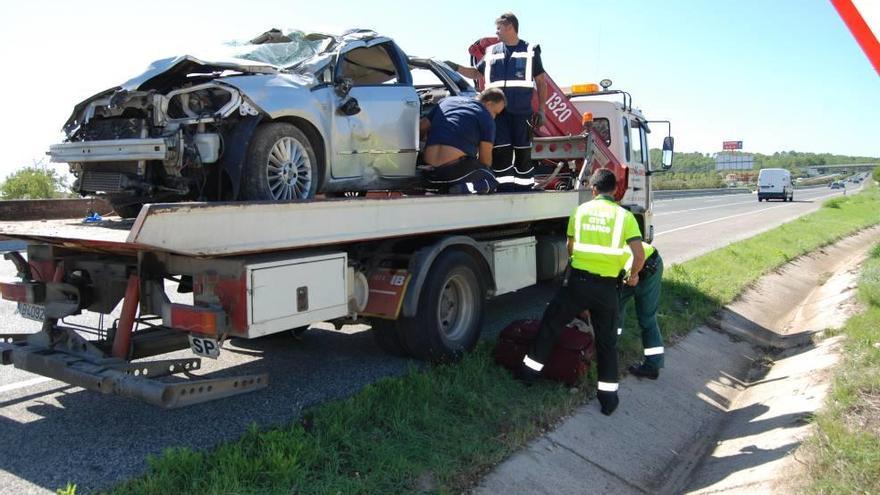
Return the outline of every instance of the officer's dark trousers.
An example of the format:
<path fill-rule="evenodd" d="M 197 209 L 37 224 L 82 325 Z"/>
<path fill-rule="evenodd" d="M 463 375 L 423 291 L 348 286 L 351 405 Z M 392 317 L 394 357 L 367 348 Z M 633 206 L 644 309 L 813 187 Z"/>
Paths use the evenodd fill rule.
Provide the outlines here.
<path fill-rule="evenodd" d="M 528 355 L 532 360 L 545 364 L 552 352 L 554 346 L 565 326 L 584 310 L 589 310 L 596 339 L 598 374 L 598 382 L 618 383 L 618 360 L 616 326 L 618 314 L 618 299 L 617 280 L 613 278 L 599 277 L 573 268 L 567 284 L 560 289 L 545 311 L 537 338 L 533 348 Z"/>
<path fill-rule="evenodd" d="M 638 323 L 641 331 L 641 339 L 645 355 L 643 364 L 647 367 L 657 370 L 664 367 L 664 356 L 662 336 L 657 320 L 657 313 L 661 292 L 661 282 L 664 268 L 662 259 L 656 250 L 639 274 L 639 282 L 635 287 L 623 286 L 620 295 L 618 329 L 622 329 L 624 324 L 626 307 L 630 299 L 635 299 L 635 306 Z"/>
<path fill-rule="evenodd" d="M 528 122 L 531 117 L 531 113 L 521 114 L 515 114 L 505 110 L 495 117 L 496 133 L 493 151 L 492 169 L 498 179 L 500 192 L 523 191 L 530 191 L 534 185 L 534 168 L 531 161 L 531 137 Z"/>

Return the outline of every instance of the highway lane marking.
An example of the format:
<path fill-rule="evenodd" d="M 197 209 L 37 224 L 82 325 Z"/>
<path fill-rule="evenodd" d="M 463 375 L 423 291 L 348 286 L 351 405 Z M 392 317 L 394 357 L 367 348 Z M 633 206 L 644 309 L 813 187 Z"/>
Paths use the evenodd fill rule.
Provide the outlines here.
<path fill-rule="evenodd" d="M 722 204 L 689 209 L 679 210 L 668 212 L 659 212 L 654 214 L 655 217 L 662 215 L 667 215 L 701 210 L 715 208 L 717 208 L 734 205 L 738 205 L 752 203 L 754 202 L 754 197 L 748 201 L 735 202 L 731 203 L 726 203 Z"/>
<path fill-rule="evenodd" d="M 700 210 L 723 207 L 727 206 L 754 203 L 755 199 L 753 196 L 752 198 L 746 201 L 742 201 L 727 203 L 722 204 L 689 209 L 679 210 L 668 212 L 659 212 L 654 214 L 655 217 L 662 215 L 667 215 Z"/>
<path fill-rule="evenodd" d="M 2 386 L 0 386 L 0 394 L 11 391 L 32 386 L 54 380 L 52 378 L 44 377 L 38 377 L 31 379 L 27 380 Z"/>
<path fill-rule="evenodd" d="M 654 234 L 655 237 L 678 231 L 700 226 L 746 215 L 754 214 L 774 208 L 787 205 L 789 203 L 783 202 L 776 205 L 761 209 L 737 214 L 710 220 L 680 227 L 660 232 Z M 813 201 L 833 196 L 840 196 L 840 194 L 835 193 L 813 199 Z"/>

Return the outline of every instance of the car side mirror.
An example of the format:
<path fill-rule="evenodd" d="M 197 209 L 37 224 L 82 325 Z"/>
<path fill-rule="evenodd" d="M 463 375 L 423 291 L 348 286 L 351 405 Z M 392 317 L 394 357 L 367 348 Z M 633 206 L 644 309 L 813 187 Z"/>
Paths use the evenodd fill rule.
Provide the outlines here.
<path fill-rule="evenodd" d="M 674 151 L 674 139 L 671 135 L 664 138 L 662 150 L 662 157 L 661 161 L 663 170 L 668 170 L 672 167 Z"/>
<path fill-rule="evenodd" d="M 355 97 L 347 96 L 339 106 L 337 110 L 343 115 L 348 116 L 352 116 L 357 114 L 361 111 L 358 100 Z"/>
<path fill-rule="evenodd" d="M 336 94 L 342 98 L 346 98 L 351 90 L 353 85 L 352 79 L 339 77 L 334 80 L 334 87 Z"/>
<path fill-rule="evenodd" d="M 338 112 L 346 116 L 352 116 L 358 114 L 361 110 L 357 99 L 349 95 L 353 85 L 352 79 L 339 77 L 335 80 L 334 89 L 336 93 L 342 100 L 337 109 Z"/>

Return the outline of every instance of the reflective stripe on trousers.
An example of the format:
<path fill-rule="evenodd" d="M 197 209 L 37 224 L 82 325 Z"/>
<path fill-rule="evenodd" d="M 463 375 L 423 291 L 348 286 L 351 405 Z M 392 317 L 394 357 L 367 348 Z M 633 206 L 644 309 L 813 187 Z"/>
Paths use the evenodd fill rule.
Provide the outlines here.
<path fill-rule="evenodd" d="M 612 382 L 605 382 L 599 381 L 596 388 L 600 391 L 609 392 L 617 392 L 619 387 L 618 383 Z"/>
<path fill-rule="evenodd" d="M 527 355 L 523 358 L 523 362 L 526 366 L 535 371 L 542 371 L 544 365 L 532 359 Z"/>

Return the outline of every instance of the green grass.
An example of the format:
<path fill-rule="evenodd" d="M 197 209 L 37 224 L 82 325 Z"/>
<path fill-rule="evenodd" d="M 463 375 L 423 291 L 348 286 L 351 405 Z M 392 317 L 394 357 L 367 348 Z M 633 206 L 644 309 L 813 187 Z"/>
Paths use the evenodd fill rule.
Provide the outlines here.
<path fill-rule="evenodd" d="M 663 295 L 658 313 L 658 319 L 666 340 L 674 342 L 717 311 L 734 300 L 747 287 L 761 276 L 798 257 L 823 246 L 833 243 L 856 231 L 880 223 L 880 189 L 870 185 L 863 193 L 836 197 L 826 201 L 821 209 L 772 230 L 667 269 L 664 274 Z M 638 332 L 625 332 L 621 341 L 622 363 L 638 358 L 639 344 Z M 634 328 L 635 322 L 629 318 L 625 328 Z"/>
<path fill-rule="evenodd" d="M 149 459 L 149 473 L 115 488 L 114 494 L 187 493 L 459 493 L 489 469 L 554 424 L 587 399 L 583 392 L 573 393 L 561 386 L 523 387 L 492 362 L 490 344 L 483 344 L 456 365 L 434 366 L 424 371 L 414 370 L 402 377 L 385 379 L 371 385 L 347 400 L 330 403 L 308 410 L 301 421 L 268 429 L 253 428 L 241 438 L 207 451 L 172 449 Z M 766 233 L 666 270 L 659 319 L 669 342 L 677 340 L 725 304 L 730 302 L 757 278 L 792 259 L 880 221 L 880 192 L 875 187 L 862 194 L 847 196 L 818 211 Z M 627 332 L 621 344 L 623 364 L 640 355 L 636 332 Z"/>
<path fill-rule="evenodd" d="M 842 353 L 842 363 L 837 367 L 827 406 L 816 415 L 816 432 L 807 444 L 808 471 L 811 478 L 810 492 L 825 494 L 857 494 L 880 493 L 880 244 L 872 250 L 869 260 L 865 265 L 859 279 L 859 294 L 866 307 L 866 311 L 848 321 L 841 332 L 845 337 Z"/>
<path fill-rule="evenodd" d="M 413 371 L 404 379 L 385 379 L 369 386 L 351 399 L 326 404 L 308 412 L 301 421 L 285 427 L 262 431 L 254 427 L 239 440 L 205 453 L 181 449 L 168 450 L 160 457 L 150 459 L 151 474 L 118 488 L 117 493 L 173 493 L 177 492 L 226 493 L 399 493 L 416 489 L 416 478 L 422 477 L 425 488 L 463 486 L 476 472 L 475 467 L 491 465 L 550 425 L 580 399 L 561 387 L 524 388 L 509 378 L 507 372 L 493 364 L 485 344 L 474 355 L 457 365 L 435 367 L 429 372 Z"/>

